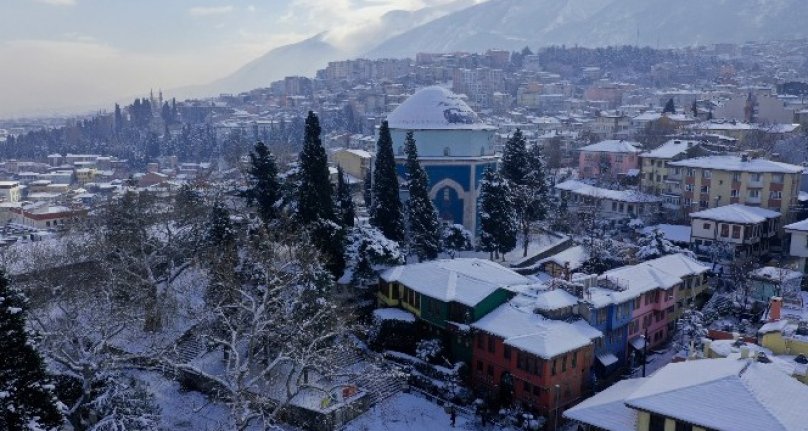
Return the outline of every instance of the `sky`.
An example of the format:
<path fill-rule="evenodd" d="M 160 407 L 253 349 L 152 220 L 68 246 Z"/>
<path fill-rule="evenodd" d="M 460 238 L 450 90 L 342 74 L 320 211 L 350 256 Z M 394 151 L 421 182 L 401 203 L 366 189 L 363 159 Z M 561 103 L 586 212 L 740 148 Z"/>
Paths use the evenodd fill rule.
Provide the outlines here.
<path fill-rule="evenodd" d="M 0 0 L 0 117 L 6 117 L 90 110 L 135 96 L 148 94 L 149 90 L 168 89 L 207 83 L 224 76 L 275 47 L 295 42 L 328 30 L 329 41 L 342 48 L 351 48 L 358 30 L 374 24 L 382 14 L 391 10 L 411 10 L 446 3 L 451 0 L 52 0 Z"/>

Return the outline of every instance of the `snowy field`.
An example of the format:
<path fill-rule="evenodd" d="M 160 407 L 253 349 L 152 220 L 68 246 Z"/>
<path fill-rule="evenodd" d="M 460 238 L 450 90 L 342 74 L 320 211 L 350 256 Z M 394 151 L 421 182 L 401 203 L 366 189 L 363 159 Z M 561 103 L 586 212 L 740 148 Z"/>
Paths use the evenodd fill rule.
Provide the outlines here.
<path fill-rule="evenodd" d="M 404 393 L 399 393 L 375 406 L 344 427 L 342 431 L 439 431 L 462 430 L 504 430 L 492 425 L 484 427 L 474 418 L 458 414 L 455 427 L 451 427 L 449 414 L 442 407 L 416 395 Z"/>

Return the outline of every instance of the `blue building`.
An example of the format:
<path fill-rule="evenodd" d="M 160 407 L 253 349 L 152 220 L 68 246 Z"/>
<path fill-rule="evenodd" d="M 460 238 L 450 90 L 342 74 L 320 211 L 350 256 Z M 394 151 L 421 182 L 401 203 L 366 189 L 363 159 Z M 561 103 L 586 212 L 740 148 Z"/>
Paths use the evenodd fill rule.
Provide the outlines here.
<path fill-rule="evenodd" d="M 441 219 L 456 224 L 461 224 L 471 232 L 477 232 L 477 201 L 481 179 L 487 168 L 496 169 L 497 161 L 493 146 L 496 128 L 483 122 L 459 96 L 442 87 L 434 86 L 419 90 L 393 111 L 388 117 L 399 174 L 403 182 L 405 169 L 404 141 L 407 132 L 413 130 L 421 163 L 430 178 L 429 191 Z"/>
<path fill-rule="evenodd" d="M 635 296 L 632 292 L 614 290 L 602 287 L 591 287 L 584 290 L 584 296 L 579 305 L 579 313 L 589 324 L 603 333 L 602 343 L 597 343 L 595 347 L 596 363 L 593 369 L 601 376 L 607 375 L 624 365 L 627 357 L 627 348 L 628 326 L 632 320 L 632 315 Z"/>

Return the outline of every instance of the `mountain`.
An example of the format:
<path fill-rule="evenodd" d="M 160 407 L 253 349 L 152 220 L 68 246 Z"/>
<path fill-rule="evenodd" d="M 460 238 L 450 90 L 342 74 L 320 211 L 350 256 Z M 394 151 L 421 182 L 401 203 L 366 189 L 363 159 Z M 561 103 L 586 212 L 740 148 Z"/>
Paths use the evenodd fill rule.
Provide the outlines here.
<path fill-rule="evenodd" d="M 442 17 L 386 40 L 366 53 L 371 58 L 413 56 L 418 52 L 481 51 L 490 48 L 520 49 L 525 46 L 569 45 L 596 46 L 635 44 L 646 46 L 677 47 L 724 42 L 740 43 L 753 40 L 790 39 L 808 37 L 808 9 L 803 0 L 518 0 L 490 0 Z"/>
<path fill-rule="evenodd" d="M 270 51 L 242 67 L 232 74 L 203 87 L 209 93 L 227 93 L 243 91 L 269 86 L 271 82 L 293 75 L 313 76 L 317 70 L 326 66 L 328 62 L 344 57 L 346 54 L 325 40 L 326 33 L 322 33 L 297 43 L 281 46 Z"/>

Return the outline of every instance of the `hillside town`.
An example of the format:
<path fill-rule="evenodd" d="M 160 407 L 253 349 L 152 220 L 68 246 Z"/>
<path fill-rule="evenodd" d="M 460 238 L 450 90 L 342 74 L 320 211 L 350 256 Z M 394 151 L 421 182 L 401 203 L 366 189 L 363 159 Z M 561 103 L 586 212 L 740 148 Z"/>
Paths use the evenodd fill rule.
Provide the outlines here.
<path fill-rule="evenodd" d="M 79 119 L 0 119 L 0 252 L 5 275 L 0 282 L 0 317 L 27 314 L 28 328 L 39 333 L 40 367 L 52 377 L 42 391 L 59 400 L 64 429 L 128 429 L 485 430 L 609 431 L 808 430 L 808 74 L 808 40 L 711 45 L 683 49 L 554 47 L 519 51 L 420 53 L 415 58 L 333 61 L 313 76 L 292 76 L 248 92 L 180 101 L 157 89 L 127 105 Z M 121 427 L 92 428 L 107 419 Z"/>

